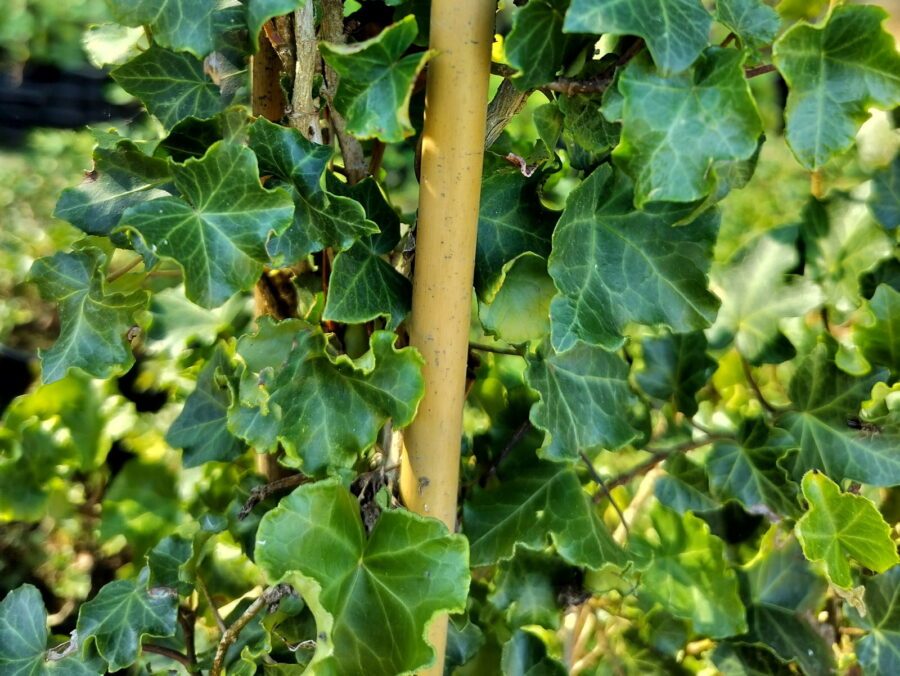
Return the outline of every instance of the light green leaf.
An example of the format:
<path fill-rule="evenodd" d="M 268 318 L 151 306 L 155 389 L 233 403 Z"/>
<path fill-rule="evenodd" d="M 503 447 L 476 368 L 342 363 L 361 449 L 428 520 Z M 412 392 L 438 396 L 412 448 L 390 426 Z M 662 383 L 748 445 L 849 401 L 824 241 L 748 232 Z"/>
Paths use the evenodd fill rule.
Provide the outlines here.
<path fill-rule="evenodd" d="M 150 42 L 143 27 L 128 27 L 113 23 L 104 23 L 97 25 L 91 25 L 84 32 L 82 42 L 85 52 L 91 64 L 97 68 L 102 68 L 113 65 L 120 65 L 150 47 Z"/>
<path fill-rule="evenodd" d="M 528 252 L 504 266 L 504 282 L 489 304 L 479 303 L 479 314 L 485 332 L 511 344 L 519 344 L 544 338 L 550 331 L 549 313 L 551 301 L 556 294 L 556 289 L 547 272 L 546 262 L 538 256 Z"/>
<path fill-rule="evenodd" d="M 776 11 L 761 0 L 717 0 L 715 18 L 733 32 L 744 43 L 753 49 L 758 49 L 772 42 L 780 27 L 781 21 L 779 15 Z"/>
<path fill-rule="evenodd" d="M 408 108 L 414 82 L 432 53 L 420 52 L 402 56 L 419 34 L 415 16 L 409 15 L 384 29 L 378 36 L 362 42 L 346 45 L 322 43 L 320 49 L 324 59 L 341 77 L 334 103 L 340 113 L 346 118 L 348 131 L 361 139 L 377 138 L 387 143 L 397 143 L 414 132 L 409 119 Z"/>
<path fill-rule="evenodd" d="M 689 513 L 681 516 L 663 507 L 657 507 L 652 514 L 654 537 L 651 541 L 633 533 L 631 540 L 632 550 L 637 558 L 637 566 L 641 573 L 641 584 L 637 593 L 661 604 L 665 610 L 676 617 L 690 620 L 698 633 L 714 638 L 724 638 L 746 632 L 745 610 L 739 595 L 737 579 L 733 571 L 726 565 L 723 541 L 711 534 L 706 522 Z"/>
<path fill-rule="evenodd" d="M 861 404 L 868 397 L 873 385 L 887 375 L 882 371 L 877 371 L 863 378 L 855 378 L 839 370 L 834 363 L 835 345 L 830 341 L 819 343 L 798 365 L 788 388 L 794 411 L 783 414 L 777 424 L 790 432 L 801 449 L 793 465 L 793 475 L 798 478 L 809 469 L 818 469 L 837 480 L 849 479 L 878 486 L 900 485 L 900 441 L 895 433 L 888 431 L 876 434 L 865 430 L 852 430 L 847 423 L 858 415 Z"/>
<path fill-rule="evenodd" d="M 869 362 L 888 368 L 895 376 L 900 374 L 900 292 L 886 284 L 880 284 L 867 305 L 872 321 L 866 325 L 857 325 L 854 332 L 854 341 Z"/>
<path fill-rule="evenodd" d="M 885 573 L 869 578 L 865 583 L 865 594 L 867 613 L 865 617 L 860 617 L 858 613 L 851 609 L 848 614 L 853 624 L 866 630 L 870 633 L 859 640 L 856 649 L 857 656 L 866 674 L 892 674 L 900 672 L 900 566 L 895 566 Z"/>
<path fill-rule="evenodd" d="M 391 676 L 416 671 L 433 661 L 433 650 L 423 639 L 428 624 L 440 611 L 459 612 L 464 609 L 469 581 L 466 539 L 448 532 L 443 523 L 400 510 L 384 511 L 367 538 L 356 499 L 334 479 L 301 486 L 263 517 L 256 538 L 255 560 L 273 582 L 296 570 L 322 587 L 317 603 L 333 618 L 333 626 L 320 641 L 333 645 L 333 658 L 337 673 L 354 673 Z"/>
<path fill-rule="evenodd" d="M 81 606 L 77 623 L 78 639 L 86 647 L 93 641 L 99 653 L 108 664 L 112 672 L 132 665 L 140 654 L 140 643 L 144 636 L 166 637 L 175 635 L 177 618 L 177 593 L 165 588 L 148 588 L 149 571 L 145 568 L 137 579 L 113 581 L 102 587 L 95 597 Z"/>
<path fill-rule="evenodd" d="M 246 0 L 245 5 L 247 27 L 253 52 L 259 51 L 259 36 L 264 24 L 272 18 L 286 15 L 304 7 L 308 0 Z"/>
<path fill-rule="evenodd" d="M 532 88 L 551 81 L 565 64 L 565 59 L 587 43 L 583 36 L 574 37 L 563 33 L 563 20 L 570 0 L 532 0 L 514 15 L 512 27 L 504 42 L 504 50 L 508 64 L 520 71 L 511 80 L 521 90 Z"/>
<path fill-rule="evenodd" d="M 799 21 L 774 44 L 773 59 L 789 87 L 786 115 L 786 137 L 791 148 L 800 163 L 808 169 L 817 169 L 851 146 L 859 127 L 868 117 L 868 108 L 872 106 L 888 110 L 900 104 L 900 60 L 893 37 L 881 27 L 888 14 L 878 6 L 837 6 L 822 24 L 814 26 Z"/>
<path fill-rule="evenodd" d="M 562 464 L 537 461 L 529 453 L 524 462 L 509 471 L 497 488 L 476 490 L 463 506 L 463 529 L 470 542 L 472 565 L 476 567 L 488 565 L 512 558 L 517 548 L 543 549 L 552 541 L 561 557 L 569 563 L 597 570 L 607 564 L 620 565 L 625 563 L 624 553 L 616 546 L 588 496 L 584 491 L 574 470 Z"/>
<path fill-rule="evenodd" d="M 670 326 L 675 332 L 684 332 L 707 327 L 716 316 L 717 300 L 707 289 L 707 274 L 718 227 L 718 215 L 713 211 L 706 211 L 689 225 L 674 225 L 691 216 L 691 207 L 672 205 L 649 205 L 645 211 L 634 210 L 630 180 L 605 165 L 597 169 L 577 188 L 570 193 L 565 210 L 554 235 L 548 269 L 564 299 L 555 302 L 550 312 L 559 323 L 569 325 L 572 336 L 613 350 L 624 343 L 623 329 L 630 322 Z M 569 347 L 572 340 L 562 341 L 555 334 L 553 340 L 557 351 Z"/>
<path fill-rule="evenodd" d="M 95 377 L 104 378 L 127 371 L 135 361 L 127 335 L 136 314 L 147 306 L 148 294 L 143 291 L 133 291 L 128 293 L 108 292 L 105 283 L 105 255 L 99 249 L 89 248 L 71 253 L 60 253 L 35 261 L 30 272 L 30 280 L 36 284 L 45 300 L 59 302 L 60 334 L 52 348 L 40 351 L 43 383 L 51 383 L 65 376 L 70 368 L 76 367 Z"/>
<path fill-rule="evenodd" d="M 155 253 L 175 260 L 184 271 L 186 294 L 189 299 L 206 308 L 218 307 L 236 292 L 253 288 L 267 261 L 266 242 L 270 234 L 281 232 L 289 225 L 294 207 L 289 194 L 283 190 L 267 190 L 260 185 L 255 155 L 248 148 L 223 141 L 214 144 L 201 160 L 188 159 L 184 164 L 173 164 L 174 182 L 182 196 L 160 198 L 131 207 L 122 218 L 122 225 L 137 230 Z"/>
<path fill-rule="evenodd" d="M 823 563 L 827 577 L 834 585 L 846 589 L 853 587 L 854 581 L 851 574 L 850 559 L 876 572 L 883 572 L 900 562 L 896 546 L 891 539 L 891 530 L 874 504 L 868 498 L 850 493 L 842 493 L 839 486 L 822 474 L 814 471 L 804 475 L 801 486 L 804 496 L 809 504 L 809 509 L 794 527 L 806 557 L 811 561 Z"/>
<path fill-rule="evenodd" d="M 185 468 L 196 467 L 210 461 L 231 462 L 247 450 L 246 445 L 230 433 L 227 427 L 227 413 L 232 401 L 228 381 L 235 379 L 234 367 L 229 361 L 224 350 L 221 346 L 208 361 L 199 375 L 194 390 L 188 397 L 180 414 L 171 425 L 166 435 L 166 442 L 174 447 L 183 449 L 182 464 Z"/>
<path fill-rule="evenodd" d="M 485 168 L 482 187 L 476 248 L 475 288 L 481 301 L 489 302 L 503 283 L 503 266 L 528 251 L 541 256 L 547 256 L 550 252 L 550 239 L 558 216 L 541 205 L 538 189 L 540 177 L 535 174 L 532 178 L 525 178 L 518 169 L 510 166 L 503 167 L 490 155 Z"/>
<path fill-rule="evenodd" d="M 562 613 L 558 598 L 564 587 L 578 579 L 574 569 L 566 565 L 556 556 L 519 547 L 513 559 L 500 564 L 494 583 L 494 588 L 488 598 L 494 606 L 505 613 L 509 625 L 514 628 L 530 625 L 538 625 L 551 629 L 558 629 Z"/>
<path fill-rule="evenodd" d="M 791 518 L 799 513 L 796 487 L 777 462 L 793 445 L 792 437 L 782 431 L 768 428 L 764 421 L 759 419 L 745 421 L 736 441 L 717 441 L 706 461 L 706 466 L 713 493 L 723 500 L 736 499 L 751 513 L 762 513 L 775 522 L 783 517 Z"/>
<path fill-rule="evenodd" d="M 872 212 L 881 225 L 888 229 L 894 229 L 900 226 L 900 155 L 897 155 L 889 166 L 877 172 L 873 178 L 872 189 L 868 204 Z"/>
<path fill-rule="evenodd" d="M 154 42 L 163 47 L 177 51 L 188 51 L 200 59 L 213 51 L 215 38 L 214 18 L 217 8 L 217 2 L 197 2 L 193 0 L 108 0 L 108 5 L 116 21 L 127 26 L 150 26 Z"/>
<path fill-rule="evenodd" d="M 501 668 L 503 676 L 564 676 L 567 672 L 563 664 L 549 656 L 547 647 L 541 639 L 533 634 L 519 628 L 503 646 L 501 661 Z"/>
<path fill-rule="evenodd" d="M 242 407 L 232 413 L 232 429 L 260 450 L 271 449 L 275 440 L 280 441 L 289 460 L 299 464 L 305 473 L 314 474 L 330 469 L 352 466 L 361 453 L 372 446 L 384 422 L 390 417 L 397 429 L 407 426 L 412 420 L 424 390 L 421 372 L 421 357 L 411 348 L 396 349 L 396 335 L 383 331 L 373 333 L 370 340 L 371 350 L 354 362 L 345 356 L 333 357 L 327 352 L 325 334 L 294 319 L 275 324 L 268 320 L 261 320 L 259 333 L 240 339 L 237 352 L 247 361 L 250 372 L 256 371 L 258 348 L 270 344 L 274 334 L 282 332 L 288 338 L 287 349 L 267 350 L 264 375 L 244 379 L 241 384 Z M 253 403 L 253 396 L 259 396 L 259 389 L 267 394 L 264 402 Z"/>
<path fill-rule="evenodd" d="M 378 232 L 378 227 L 366 218 L 366 214 L 359 203 L 348 197 L 329 194 L 322 186 L 322 178 L 333 151 L 329 146 L 318 145 L 306 140 L 297 130 L 273 124 L 261 116 L 249 127 L 249 145 L 257 156 L 261 172 L 275 176 L 292 195 L 295 207 L 293 221 L 288 229 L 273 238 L 268 247 L 271 256 L 287 266 L 294 264 L 310 253 L 330 247 L 340 250 L 348 249 L 360 237 Z"/>
<path fill-rule="evenodd" d="M 715 189 L 717 165 L 750 159 L 757 150 L 758 139 L 763 130 L 756 106 L 743 71 L 743 55 L 740 51 L 711 47 L 702 54 L 691 71 L 666 77 L 655 71 L 647 59 L 636 58 L 619 76 L 618 87 L 624 98 L 621 141 L 613 153 L 614 160 L 635 180 L 635 204 L 640 207 L 652 201 L 689 202 L 703 198 Z"/>
<path fill-rule="evenodd" d="M 44 676 L 57 673 L 63 676 L 85 676 L 99 674 L 104 671 L 102 662 L 96 658 L 85 661 L 76 653 L 59 660 L 48 660 L 47 648 L 49 633 L 47 627 L 47 614 L 40 592 L 32 585 L 26 584 L 9 592 L 0 604 L 0 672 L 7 676 Z"/>
<path fill-rule="evenodd" d="M 205 118 L 211 117 L 224 109 L 225 104 L 219 89 L 204 72 L 203 62 L 189 54 L 170 51 L 153 44 L 148 49 L 124 64 L 111 71 L 111 76 L 124 90 L 141 100 L 151 114 L 155 115 L 166 128 L 171 128 L 178 122 L 188 117 Z"/>
<path fill-rule="evenodd" d="M 643 391 L 657 399 L 673 402 L 677 410 L 691 417 L 697 412 L 696 394 L 705 385 L 715 369 L 717 362 L 707 355 L 707 340 L 701 331 L 681 334 L 668 334 L 658 337 L 645 338 L 641 343 L 641 351 L 645 367 L 636 374 L 636 382 Z"/>
<path fill-rule="evenodd" d="M 615 450 L 637 438 L 640 433 L 632 421 L 641 406 L 628 384 L 628 366 L 620 356 L 602 349 L 580 343 L 563 354 L 539 354 L 529 358 L 525 381 L 540 394 L 540 400 L 531 409 L 530 420 L 538 428 L 548 433 L 540 453 L 546 459 L 557 461 L 577 461 L 580 453 L 603 449 Z"/>
<path fill-rule="evenodd" d="M 802 316 L 820 305 L 823 299 L 821 291 L 811 282 L 802 278 L 794 278 L 786 274 L 797 265 L 798 255 L 795 246 L 783 237 L 767 235 L 759 239 L 737 260 L 712 271 L 713 287 L 723 302 L 715 322 L 708 334 L 711 346 L 719 349 L 733 341 L 739 352 L 754 364 L 764 357 L 767 349 L 780 338 L 780 322 L 786 318 Z"/>
<path fill-rule="evenodd" d="M 66 220 L 88 234 L 108 236 L 118 224 L 124 211 L 131 206 L 167 195 L 165 187 L 173 179 L 167 161 L 147 156 L 132 141 L 122 140 L 109 149 L 99 146 L 94 150 L 94 166 L 80 185 L 62 191 L 53 216 Z"/>
<path fill-rule="evenodd" d="M 644 38 L 655 63 L 662 69 L 668 71 L 682 71 L 691 65 L 707 44 L 712 19 L 699 0 L 573 0 L 566 16 L 564 31 L 572 33 L 634 35 Z"/>

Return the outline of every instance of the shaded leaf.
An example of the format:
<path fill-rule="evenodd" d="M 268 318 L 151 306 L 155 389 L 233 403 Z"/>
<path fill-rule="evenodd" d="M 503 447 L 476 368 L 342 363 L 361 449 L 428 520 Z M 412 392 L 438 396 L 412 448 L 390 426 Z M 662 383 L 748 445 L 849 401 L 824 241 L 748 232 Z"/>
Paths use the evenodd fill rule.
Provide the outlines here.
<path fill-rule="evenodd" d="M 800 22 L 784 33 L 774 46 L 773 60 L 789 86 L 786 114 L 786 138 L 798 161 L 807 169 L 816 169 L 850 147 L 860 126 L 868 117 L 868 108 L 874 106 L 887 110 L 900 104 L 900 57 L 896 50 L 894 39 L 881 25 L 888 15 L 883 9 L 872 6 L 839 6 L 834 9 L 823 23 L 815 26 Z"/>
<path fill-rule="evenodd" d="M 718 671 L 729 676 L 788 676 L 794 672 L 784 665 L 768 650 L 733 643 L 725 641 L 718 644 L 712 653 L 711 658 Z"/>
<path fill-rule="evenodd" d="M 635 376 L 638 386 L 645 392 L 653 397 L 665 401 L 672 401 L 678 410 L 692 417 L 697 411 L 696 393 L 707 383 L 716 366 L 716 362 L 706 354 L 707 341 L 703 333 L 697 331 L 683 334 L 668 334 L 658 337 L 645 338 L 641 343 L 641 351 L 645 367 Z"/>
<path fill-rule="evenodd" d="M 853 609 L 848 610 L 851 621 L 855 626 L 868 630 L 869 634 L 859 640 L 856 649 L 857 656 L 866 674 L 892 674 L 900 671 L 900 566 L 895 566 L 886 572 L 868 579 L 865 583 L 866 616 L 862 617 Z"/>
<path fill-rule="evenodd" d="M 654 486 L 654 495 L 664 505 L 680 514 L 687 512 L 708 512 L 720 507 L 720 503 L 713 499 L 710 493 L 709 482 L 705 469 L 681 453 L 677 453 L 666 460 L 664 467 L 666 473 L 656 479 Z"/>
<path fill-rule="evenodd" d="M 305 6 L 307 0 L 245 0 L 245 6 L 247 27 L 253 52 L 257 51 L 259 47 L 259 36 L 264 24 L 272 18 L 286 15 Z"/>
<path fill-rule="evenodd" d="M 147 563 L 149 570 L 148 586 L 152 588 L 166 588 L 174 590 L 182 596 L 189 596 L 193 588 L 185 568 L 193 556 L 193 543 L 190 539 L 177 535 L 171 535 L 160 541 L 147 555 Z"/>
<path fill-rule="evenodd" d="M 706 327 L 716 317 L 717 299 L 707 289 L 707 272 L 718 227 L 718 215 L 709 210 L 688 225 L 673 226 L 691 215 L 691 207 L 672 205 L 649 205 L 646 211 L 634 210 L 630 180 L 622 174 L 602 165 L 571 193 L 555 233 L 549 263 L 549 271 L 564 298 L 555 301 L 551 309 L 555 324 L 568 325 L 573 337 L 614 350 L 624 342 L 623 330 L 629 322 L 653 325 L 663 324 L 680 333 Z M 559 350 L 570 348 L 572 337 L 564 340 L 555 332 L 553 339 L 554 347 Z"/>
<path fill-rule="evenodd" d="M 742 68 L 744 57 L 739 51 L 711 47 L 702 54 L 690 72 L 666 77 L 656 72 L 645 58 L 632 61 L 618 78 L 618 87 L 624 98 L 621 141 L 613 153 L 614 160 L 635 180 L 635 204 L 640 207 L 652 201 L 691 202 L 707 196 L 715 188 L 717 164 L 750 159 L 757 152 L 758 138 L 764 129 Z"/>
<path fill-rule="evenodd" d="M 256 560 L 273 582 L 294 571 L 314 580 L 322 588 L 318 599 L 311 599 L 333 618 L 333 627 L 326 632 L 318 625 L 319 641 L 333 646 L 333 664 L 337 673 L 394 674 L 416 671 L 433 660 L 433 650 L 423 639 L 427 624 L 441 611 L 458 612 L 464 610 L 469 580 L 466 539 L 449 533 L 443 523 L 400 510 L 384 511 L 367 539 L 356 499 L 334 479 L 301 486 L 263 517 L 257 535 Z"/>
<path fill-rule="evenodd" d="M 95 377 L 104 378 L 127 371 L 135 361 L 127 335 L 136 314 L 147 306 L 148 294 L 139 290 L 126 293 L 108 292 L 104 278 L 106 256 L 99 249 L 89 248 L 71 253 L 60 253 L 35 261 L 30 272 L 30 280 L 38 286 L 43 298 L 59 303 L 60 331 L 57 341 L 50 349 L 41 351 L 42 379 L 47 384 L 63 378 L 71 367 L 76 367 Z"/>
<path fill-rule="evenodd" d="M 503 646 L 501 662 L 502 675 L 507 676 L 564 676 L 567 672 L 563 664 L 548 655 L 547 647 L 540 638 L 519 628 Z"/>
<path fill-rule="evenodd" d="M 528 625 L 538 625 L 552 629 L 558 629 L 562 613 L 558 597 L 562 587 L 572 580 L 573 569 L 554 556 L 519 547 L 511 561 L 501 563 L 495 581 L 495 587 L 489 597 L 490 602 L 505 613 L 511 627 L 520 627 Z"/>
<path fill-rule="evenodd" d="M 271 233 L 281 232 L 289 225 L 294 206 L 289 194 L 283 190 L 267 190 L 260 185 L 255 156 L 248 148 L 225 142 L 218 142 L 211 147 L 202 159 L 173 165 L 174 181 L 182 197 L 164 197 L 137 205 L 127 210 L 122 220 L 123 226 L 136 229 L 155 253 L 175 260 L 184 271 L 187 297 L 205 308 L 217 307 L 238 291 L 250 289 L 256 283 L 267 261 L 266 242 Z"/>
<path fill-rule="evenodd" d="M 363 42 L 346 45 L 320 43 L 320 50 L 325 60 L 341 77 L 334 103 L 340 113 L 346 118 L 348 131 L 360 138 L 377 138 L 388 143 L 399 142 L 414 132 L 409 119 L 408 108 L 413 85 L 417 76 L 431 56 L 431 52 L 418 52 L 403 56 L 417 36 L 418 28 L 414 15 L 409 15 L 385 29 L 375 37 Z"/>
<path fill-rule="evenodd" d="M 801 488 L 810 508 L 797 523 L 795 529 L 805 555 L 811 561 L 822 562 L 829 580 L 838 587 L 849 589 L 854 585 L 849 561 L 850 557 L 859 564 L 877 572 L 883 572 L 900 562 L 895 545 L 891 539 L 891 530 L 873 503 L 865 497 L 848 493 L 842 493 L 839 486 L 819 472 L 809 472 L 803 477 Z"/>
<path fill-rule="evenodd" d="M 855 326 L 854 340 L 867 360 L 874 364 L 888 368 L 895 375 L 900 374 L 900 292 L 885 284 L 880 284 L 868 304 L 868 309 L 872 319 L 871 324 Z"/>
<path fill-rule="evenodd" d="M 520 89 L 528 89 L 552 81 L 565 62 L 566 57 L 586 43 L 584 38 L 571 36 L 563 33 L 564 16 L 569 4 L 569 0 L 532 0 L 514 15 L 512 28 L 504 41 L 504 53 L 509 64 L 520 71 L 512 78 L 512 82 Z"/>
<path fill-rule="evenodd" d="M 877 172 L 873 178 L 872 192 L 868 201 L 869 207 L 875 217 L 885 228 L 893 229 L 900 225 L 900 155 L 897 155 L 889 166 Z"/>

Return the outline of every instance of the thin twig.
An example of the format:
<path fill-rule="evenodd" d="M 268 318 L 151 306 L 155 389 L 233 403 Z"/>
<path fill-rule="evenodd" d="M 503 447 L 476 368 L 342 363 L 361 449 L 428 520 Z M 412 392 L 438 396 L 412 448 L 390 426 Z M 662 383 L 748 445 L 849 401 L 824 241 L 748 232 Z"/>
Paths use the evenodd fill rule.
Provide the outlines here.
<path fill-rule="evenodd" d="M 221 636 L 228 629 L 218 609 L 214 603 L 207 586 L 200 576 L 198 575 L 195 580 L 196 585 L 211 611 Z"/>
<path fill-rule="evenodd" d="M 129 263 L 116 270 L 109 273 L 105 278 L 106 283 L 111 283 L 118 279 L 136 267 L 143 262 L 143 258 L 139 256 Z"/>
<path fill-rule="evenodd" d="M 265 590 L 232 624 L 223 634 L 218 644 L 212 667 L 210 671 L 210 676 L 217 676 L 221 674 L 228 648 L 236 641 L 240 633 L 255 616 L 264 609 L 275 604 L 282 598 L 290 594 L 293 590 L 289 585 L 279 584 Z"/>
<path fill-rule="evenodd" d="M 530 420 L 526 419 L 510 439 L 506 445 L 491 464 L 490 468 L 483 475 L 481 481 L 482 486 L 490 476 L 495 475 L 499 467 L 512 451 L 532 428 Z"/>
<path fill-rule="evenodd" d="M 720 47 L 725 47 L 731 43 L 736 37 L 736 33 L 730 32 L 726 37 L 720 44 Z"/>
<path fill-rule="evenodd" d="M 494 353 L 503 355 L 520 356 L 524 356 L 522 351 L 516 348 L 508 348 L 493 346 L 479 343 L 469 342 L 469 349 L 472 350 Z"/>
<path fill-rule="evenodd" d="M 195 647 L 195 616 L 193 611 L 187 608 L 181 607 L 178 610 L 178 619 L 184 634 L 186 658 L 190 664 L 188 671 L 192 673 L 198 671 Z"/>
<path fill-rule="evenodd" d="M 772 64 L 765 64 L 760 66 L 744 69 L 745 77 L 748 79 L 776 71 L 776 67 Z"/>
<path fill-rule="evenodd" d="M 776 414 L 778 413 L 777 409 L 769 403 L 762 393 L 761 390 L 752 373 L 750 364 L 745 357 L 741 354 L 741 363 L 746 378 L 759 402 L 769 413 Z"/>
<path fill-rule="evenodd" d="M 272 494 L 293 488 L 306 482 L 310 479 L 304 475 L 300 474 L 293 474 L 255 487 L 251 489 L 250 494 L 238 514 L 238 520 L 243 520 L 249 515 L 255 506 Z"/>
<path fill-rule="evenodd" d="M 682 444 L 669 449 L 663 449 L 655 450 L 647 448 L 652 454 L 650 458 L 622 474 L 608 481 L 606 485 L 611 489 L 629 483 L 634 479 L 646 473 L 667 459 L 676 455 L 698 449 L 717 441 L 726 439 L 728 437 L 711 435 L 703 439 Z"/>
<path fill-rule="evenodd" d="M 628 534 L 629 528 L 622 511 L 619 507 L 602 477 L 596 469 L 588 456 L 582 451 L 578 452 L 592 478 L 598 485 L 609 500 L 613 508 L 616 512 L 622 525 Z"/>
<path fill-rule="evenodd" d="M 156 654 L 167 657 L 180 663 L 190 672 L 195 671 L 195 666 L 186 655 L 170 648 L 153 644 L 146 644 L 142 646 L 143 652 Z"/>

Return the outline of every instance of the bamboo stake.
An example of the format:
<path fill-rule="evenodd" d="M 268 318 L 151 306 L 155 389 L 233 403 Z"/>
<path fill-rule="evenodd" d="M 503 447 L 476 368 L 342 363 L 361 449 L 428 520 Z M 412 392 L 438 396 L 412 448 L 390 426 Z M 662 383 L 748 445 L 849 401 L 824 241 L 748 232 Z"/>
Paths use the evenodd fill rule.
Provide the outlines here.
<path fill-rule="evenodd" d="M 430 46 L 437 53 L 428 68 L 426 91 L 426 119 L 422 140 L 421 173 L 410 341 L 424 356 L 425 394 L 415 421 L 405 435 L 406 449 L 401 470 L 401 494 L 408 509 L 438 518 L 454 531 L 456 522 L 462 419 L 475 248 L 485 132 L 490 56 L 496 3 L 491 0 L 434 0 L 431 7 Z M 436 651 L 436 664 L 419 674 L 441 675 L 443 670 L 447 622 L 446 615 L 432 622 L 429 639 Z"/>

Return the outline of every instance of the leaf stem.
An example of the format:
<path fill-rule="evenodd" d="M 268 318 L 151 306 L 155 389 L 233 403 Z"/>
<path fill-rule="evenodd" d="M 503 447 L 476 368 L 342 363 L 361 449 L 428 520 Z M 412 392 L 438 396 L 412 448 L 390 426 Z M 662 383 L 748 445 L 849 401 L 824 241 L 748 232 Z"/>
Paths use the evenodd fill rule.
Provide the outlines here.
<path fill-rule="evenodd" d="M 609 500 L 611 505 L 618 515 L 620 522 L 627 534 L 630 532 L 624 514 L 616 502 L 602 477 L 596 469 L 588 456 L 583 451 L 579 451 L 580 456 L 588 470 L 591 477 L 598 485 Z"/>
<path fill-rule="evenodd" d="M 727 439 L 729 437 L 710 435 L 702 439 L 682 444 L 669 449 L 654 450 L 650 448 L 646 449 L 652 453 L 651 457 L 624 473 L 608 481 L 606 485 L 611 489 L 628 483 L 639 476 L 643 475 L 670 457 L 706 446 L 716 441 Z"/>
<path fill-rule="evenodd" d="M 515 348 L 508 348 L 493 346 L 481 343 L 469 342 L 469 349 L 472 350 L 487 352 L 504 355 L 519 356 L 524 357 L 524 354 L 522 350 Z"/>
<path fill-rule="evenodd" d="M 760 66 L 744 69 L 745 77 L 748 79 L 776 71 L 776 67 L 772 64 L 765 64 Z"/>
<path fill-rule="evenodd" d="M 225 633 L 227 627 L 218 609 L 215 605 L 207 587 L 205 583 L 199 575 L 197 575 L 195 581 L 197 587 L 209 607 L 221 635 Z"/>
<path fill-rule="evenodd" d="M 196 660 L 195 639 L 195 622 L 196 618 L 193 611 L 184 607 L 178 609 L 178 620 L 183 630 L 185 643 L 185 655 L 190 666 L 187 667 L 188 671 L 192 673 L 198 671 Z"/>
<path fill-rule="evenodd" d="M 255 506 L 272 494 L 293 488 L 309 481 L 309 478 L 302 474 L 295 474 L 274 480 L 268 483 L 259 485 L 251 489 L 249 496 L 238 514 L 238 520 L 243 520 L 249 515 Z"/>
<path fill-rule="evenodd" d="M 139 256 L 127 264 L 109 273 L 105 279 L 106 283 L 112 283 L 139 265 L 144 259 L 140 256 Z"/>
<path fill-rule="evenodd" d="M 151 644 L 146 644 L 141 646 L 144 652 L 155 654 L 167 657 L 182 664 L 188 672 L 192 672 L 196 671 L 196 667 L 186 655 L 168 647 Z"/>
<path fill-rule="evenodd" d="M 751 366 L 745 357 L 741 354 L 741 363 L 746 378 L 760 404 L 770 413 L 774 415 L 778 413 L 778 411 L 764 396 L 752 373 Z"/>

